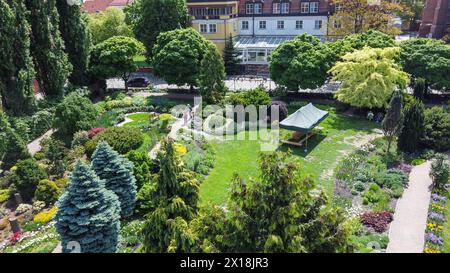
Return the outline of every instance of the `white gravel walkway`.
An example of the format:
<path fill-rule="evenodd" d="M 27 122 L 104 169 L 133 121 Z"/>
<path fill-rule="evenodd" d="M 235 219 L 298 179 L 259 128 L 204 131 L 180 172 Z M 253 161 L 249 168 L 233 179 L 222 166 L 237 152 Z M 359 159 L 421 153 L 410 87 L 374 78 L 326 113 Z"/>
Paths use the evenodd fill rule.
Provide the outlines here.
<path fill-rule="evenodd" d="M 390 240 L 386 252 L 389 253 L 422 253 L 424 245 L 424 237 L 428 211 L 431 193 L 430 188 L 432 181 L 429 175 L 431 164 L 431 160 L 425 163 L 413 167 L 409 177 L 409 185 L 397 203 L 393 221 L 390 226 L 389 235 Z"/>

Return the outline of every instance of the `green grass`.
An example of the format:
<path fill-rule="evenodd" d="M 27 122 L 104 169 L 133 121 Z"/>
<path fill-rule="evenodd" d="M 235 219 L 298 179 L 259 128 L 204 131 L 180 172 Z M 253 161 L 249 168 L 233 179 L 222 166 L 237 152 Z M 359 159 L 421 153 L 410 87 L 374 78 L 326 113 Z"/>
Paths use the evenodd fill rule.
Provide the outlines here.
<path fill-rule="evenodd" d="M 142 125 L 146 125 L 150 123 L 149 116 L 150 118 L 149 113 L 134 113 L 136 114 L 132 114 L 125 116 L 128 118 L 132 120 L 134 120 L 133 121 L 126 124 L 123 126 L 133 126 Z"/>
<path fill-rule="evenodd" d="M 339 160 L 355 148 L 352 144 L 357 141 L 362 141 L 362 137 L 372 133 L 377 126 L 374 122 L 370 122 L 363 118 L 352 117 L 336 114 L 333 107 L 328 106 L 316 105 L 318 107 L 330 111 L 329 117 L 319 126 L 323 128 L 323 132 L 309 140 L 307 153 L 303 147 L 283 146 L 279 147 L 279 151 L 286 151 L 290 149 L 294 155 L 301 159 L 303 171 L 312 175 L 330 196 L 332 194 L 334 185 L 333 172 Z M 223 204 L 226 202 L 229 190 L 229 185 L 235 172 L 247 179 L 258 175 L 258 155 L 260 148 L 258 141 L 251 140 L 237 140 L 211 143 L 216 150 L 216 162 L 215 167 L 207 178 L 200 187 L 200 194 L 201 202 L 211 201 L 216 204 Z M 290 132 L 282 130 L 280 136 Z"/>

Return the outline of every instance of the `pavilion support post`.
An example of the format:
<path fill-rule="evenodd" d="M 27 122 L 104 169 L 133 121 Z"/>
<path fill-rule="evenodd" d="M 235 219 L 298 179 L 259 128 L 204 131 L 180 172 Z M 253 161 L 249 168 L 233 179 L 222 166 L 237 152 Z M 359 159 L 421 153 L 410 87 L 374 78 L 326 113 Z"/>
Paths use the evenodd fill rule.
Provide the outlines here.
<path fill-rule="evenodd" d="M 306 137 L 305 149 L 304 152 L 306 153 L 308 149 L 308 144 L 309 132 L 307 132 Z"/>

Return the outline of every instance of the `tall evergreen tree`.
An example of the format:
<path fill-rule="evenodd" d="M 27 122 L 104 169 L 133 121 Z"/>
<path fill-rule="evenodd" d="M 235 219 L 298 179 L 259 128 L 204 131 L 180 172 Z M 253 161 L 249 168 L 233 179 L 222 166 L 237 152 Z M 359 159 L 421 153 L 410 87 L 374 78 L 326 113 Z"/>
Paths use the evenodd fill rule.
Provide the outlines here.
<path fill-rule="evenodd" d="M 194 247 L 195 241 L 194 236 L 187 227 L 188 223 L 198 213 L 198 198 L 199 184 L 192 173 L 183 169 L 180 162 L 180 158 L 174 154 L 173 142 L 169 140 L 162 144 L 162 151 L 157 155 L 160 162 L 160 170 L 158 176 L 156 188 L 153 192 L 153 198 L 156 208 L 148 214 L 143 230 L 142 230 L 144 238 L 143 247 L 146 252 L 175 252 L 190 251 L 191 247 Z"/>
<path fill-rule="evenodd" d="M 188 9 L 187 11 L 186 0 L 137 0 L 141 3 L 134 4 L 136 8 L 128 10 L 133 14 L 127 14 L 127 18 L 132 18 L 135 36 L 142 42 L 143 42 L 146 48 L 148 58 L 151 59 L 153 47 L 159 34 L 165 32 L 176 29 L 187 27 L 189 20 Z"/>
<path fill-rule="evenodd" d="M 26 19 L 25 8 L 22 1 L 16 0 L 0 0 L 0 91 L 1 103 L 5 109 L 11 111 L 14 115 L 30 114 L 35 110 L 36 106 L 33 92 L 32 83 L 34 72 L 32 60 L 30 56 L 30 47 L 29 30 L 30 26 Z"/>
<path fill-rule="evenodd" d="M 387 153 L 390 151 L 391 145 L 394 140 L 396 136 L 398 136 L 402 129 L 403 124 L 402 105 L 402 96 L 399 90 L 395 91 L 394 92 L 390 102 L 386 115 L 382 123 L 382 127 L 386 138 L 388 142 Z"/>
<path fill-rule="evenodd" d="M 114 192 L 118 197 L 121 204 L 121 217 L 127 217 L 132 214 L 136 200 L 136 180 L 133 174 L 133 164 L 128 160 L 115 151 L 105 142 L 101 142 L 98 146 L 92 157 L 92 168 L 101 179 L 105 180 L 106 188 Z"/>
<path fill-rule="evenodd" d="M 415 100 L 408 104 L 407 104 L 404 110 L 404 117 L 403 128 L 398 138 L 397 146 L 399 150 L 406 152 L 416 152 L 419 148 L 419 141 L 423 134 L 424 130 L 424 106 L 422 102 Z"/>
<path fill-rule="evenodd" d="M 15 131 L 10 125 L 10 123 L 8 122 L 6 114 L 0 111 L 0 161 L 3 162 L 1 166 L 2 169 L 7 170 L 13 166 L 19 160 L 30 158 L 30 155 L 27 148 L 25 141 Z"/>
<path fill-rule="evenodd" d="M 100 180 L 93 170 L 88 166 L 82 162 L 78 162 L 70 177 L 70 182 L 65 192 L 61 197 L 57 205 L 59 209 L 55 217 L 56 223 L 56 228 L 61 237 L 62 247 L 64 252 L 71 252 L 68 248 L 68 243 L 73 241 L 79 243 L 81 248 L 81 253 L 112 253 L 116 252 L 120 226 L 120 204 L 116 195 L 111 191 L 105 188 L 104 181 Z"/>
<path fill-rule="evenodd" d="M 59 29 L 61 33 L 61 36 L 64 41 L 69 60 L 72 65 L 73 69 L 69 79 L 72 84 L 80 86 L 87 84 L 87 72 L 91 48 L 92 47 L 91 36 L 87 21 L 87 16 L 81 12 L 80 5 L 69 5 L 67 0 L 59 0 L 55 3 L 60 17 L 59 25 Z"/>
<path fill-rule="evenodd" d="M 59 29 L 59 18 L 55 4 L 55 0 L 40 1 L 32 0 L 25 0 L 26 6 L 29 12 L 28 17 L 29 24 L 31 25 L 31 42 L 32 44 L 31 51 L 37 73 L 36 77 L 40 88 L 46 96 L 53 99 L 61 97 L 64 92 L 64 86 L 71 71 L 72 67 L 69 62 L 67 55 L 64 51 L 64 44 Z"/>
<path fill-rule="evenodd" d="M 228 41 L 226 42 L 225 47 L 223 53 L 223 57 L 225 68 L 226 74 L 229 75 L 235 75 L 238 73 L 238 69 L 239 61 L 237 58 L 238 57 L 238 53 L 235 47 L 234 48 L 234 43 L 232 35 L 229 35 Z"/>
<path fill-rule="evenodd" d="M 223 60 L 217 48 L 213 43 L 209 43 L 205 54 L 203 58 L 200 63 L 199 76 L 200 94 L 202 95 L 204 100 L 208 103 L 220 103 L 225 96 L 226 90 L 224 82 L 225 78 L 225 70 Z"/>

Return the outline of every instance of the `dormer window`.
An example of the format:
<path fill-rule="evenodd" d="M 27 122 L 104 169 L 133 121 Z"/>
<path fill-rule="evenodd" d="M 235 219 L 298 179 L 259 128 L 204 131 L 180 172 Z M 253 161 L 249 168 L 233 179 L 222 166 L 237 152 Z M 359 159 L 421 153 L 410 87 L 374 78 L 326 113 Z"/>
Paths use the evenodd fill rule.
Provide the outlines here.
<path fill-rule="evenodd" d="M 301 2 L 301 13 L 309 13 L 309 4 L 311 3 L 307 2 Z"/>
<path fill-rule="evenodd" d="M 319 3 L 317 2 L 311 2 L 309 6 L 310 6 L 310 13 L 318 13 Z"/>
<path fill-rule="evenodd" d="M 280 14 L 280 9 L 281 11 L 280 5 L 281 7 L 280 3 L 273 3 L 273 14 Z"/>
<path fill-rule="evenodd" d="M 281 3 L 281 13 L 284 14 L 288 14 L 289 12 L 290 4 L 288 3 Z"/>
<path fill-rule="evenodd" d="M 252 3 L 247 3 L 246 6 L 246 14 L 253 14 L 254 12 L 254 4 Z"/>
<path fill-rule="evenodd" d="M 255 3 L 254 6 L 254 14 L 262 14 L 262 3 Z"/>

